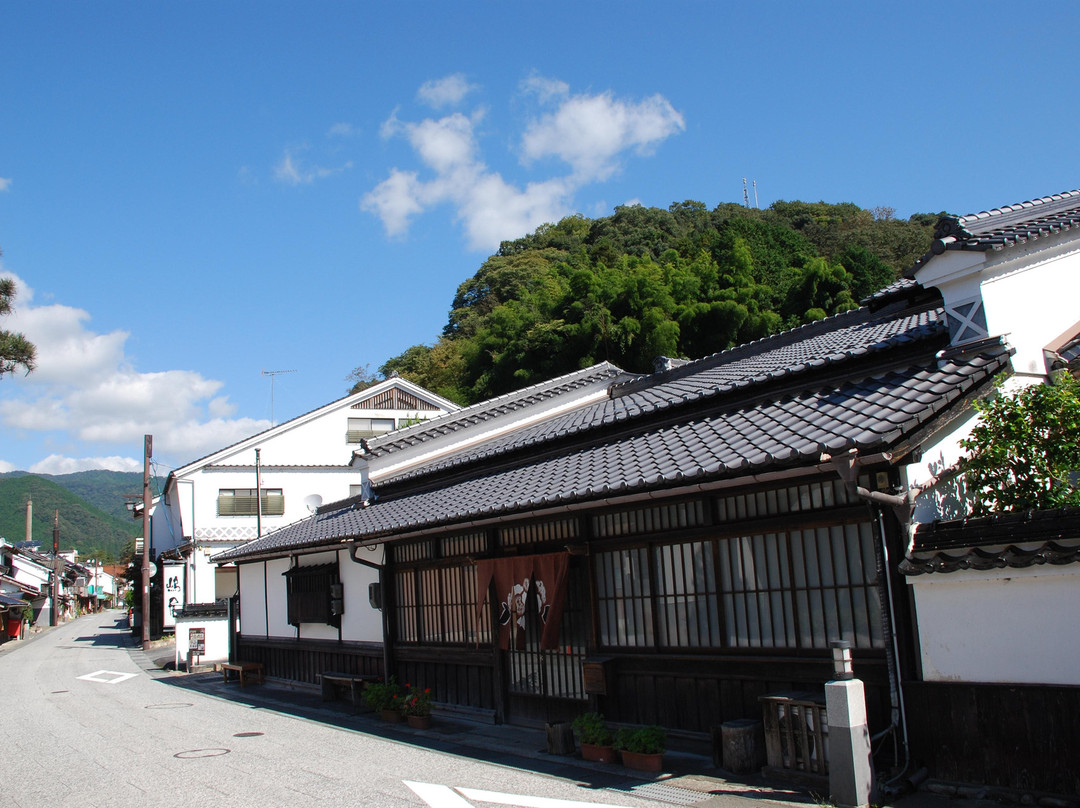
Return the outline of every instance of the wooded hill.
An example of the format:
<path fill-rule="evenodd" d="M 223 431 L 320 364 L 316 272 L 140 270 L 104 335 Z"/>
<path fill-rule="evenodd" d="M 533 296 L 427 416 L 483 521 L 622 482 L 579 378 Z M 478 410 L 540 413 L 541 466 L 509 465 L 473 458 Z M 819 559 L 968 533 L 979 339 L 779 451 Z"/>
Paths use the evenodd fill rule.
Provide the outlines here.
<path fill-rule="evenodd" d="M 142 523 L 132 519 L 124 507 L 124 494 L 142 493 L 142 474 L 104 471 L 99 470 L 63 475 L 43 475 L 15 472 L 0 475 L 0 535 L 13 544 L 24 541 L 26 532 L 26 501 L 33 500 L 32 538 L 43 550 L 51 551 L 54 512 L 59 510 L 60 547 L 63 552 L 76 547 L 82 558 L 93 556 L 106 561 L 117 561 L 134 550 L 133 538 L 141 533 Z"/>
<path fill-rule="evenodd" d="M 864 210 L 853 204 L 777 202 L 764 211 L 726 203 L 709 211 L 703 203 L 688 201 L 663 209 L 624 205 L 605 218 L 569 217 L 506 243 L 458 288 L 446 326 L 435 344 L 413 346 L 378 368 L 382 377 L 394 372 L 463 405 L 492 397 L 605 360 L 631 371 L 649 372 L 657 356 L 696 358 L 858 306 L 858 300 L 887 285 L 928 250 L 939 214 L 916 214 L 905 220 L 894 219 L 891 209 Z M 380 378 L 361 366 L 352 375 L 355 391 Z"/>

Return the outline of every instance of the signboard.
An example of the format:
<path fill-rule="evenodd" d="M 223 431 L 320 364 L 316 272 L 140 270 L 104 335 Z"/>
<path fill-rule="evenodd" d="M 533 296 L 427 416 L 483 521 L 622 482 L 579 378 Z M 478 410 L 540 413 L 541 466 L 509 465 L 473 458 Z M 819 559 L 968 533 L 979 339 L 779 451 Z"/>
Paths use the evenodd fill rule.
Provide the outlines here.
<path fill-rule="evenodd" d="M 205 627 L 189 628 L 189 654 L 200 656 L 205 655 Z"/>
<path fill-rule="evenodd" d="M 175 614 L 182 610 L 185 604 L 185 587 L 186 565 L 184 561 L 163 561 L 164 588 L 163 607 L 163 628 L 174 628 L 176 624 Z"/>

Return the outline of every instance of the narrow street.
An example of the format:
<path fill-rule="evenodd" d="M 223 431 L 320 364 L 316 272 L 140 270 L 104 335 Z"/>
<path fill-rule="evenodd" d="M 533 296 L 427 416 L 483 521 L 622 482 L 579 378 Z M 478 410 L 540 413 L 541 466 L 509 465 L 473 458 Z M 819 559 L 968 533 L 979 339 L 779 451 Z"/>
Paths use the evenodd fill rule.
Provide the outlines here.
<path fill-rule="evenodd" d="M 132 645 L 120 610 L 83 617 L 0 651 L 0 690 L 5 699 L 0 805 L 24 808 L 155 805 L 160 806 L 413 806 L 526 805 L 570 808 L 581 804 L 635 806 L 666 804 L 640 798 L 631 792 L 598 786 L 588 771 L 578 772 L 579 779 L 529 771 L 423 747 L 183 687 L 186 677 L 157 669 Z"/>

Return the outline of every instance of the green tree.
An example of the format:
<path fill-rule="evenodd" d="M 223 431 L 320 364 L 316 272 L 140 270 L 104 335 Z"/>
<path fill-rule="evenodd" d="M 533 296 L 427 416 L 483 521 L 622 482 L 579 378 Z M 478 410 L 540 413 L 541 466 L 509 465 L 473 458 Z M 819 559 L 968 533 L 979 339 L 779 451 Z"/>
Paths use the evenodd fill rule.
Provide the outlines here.
<path fill-rule="evenodd" d="M 35 346 L 25 338 L 23 334 L 0 329 L 0 378 L 6 373 L 13 372 L 16 368 L 21 367 L 28 373 L 35 369 L 36 350 Z M 5 315 L 11 313 L 16 292 L 16 286 L 13 278 L 0 278 L 0 315 Z"/>
<path fill-rule="evenodd" d="M 976 405 L 982 418 L 961 445 L 968 454 L 961 460 L 968 490 L 973 499 L 975 515 L 1031 509 L 1043 509 L 1080 504 L 1077 474 L 1080 469 L 1080 384 L 1068 374 L 1060 374 L 1053 383 L 1032 385 L 1012 394 L 999 394 Z"/>

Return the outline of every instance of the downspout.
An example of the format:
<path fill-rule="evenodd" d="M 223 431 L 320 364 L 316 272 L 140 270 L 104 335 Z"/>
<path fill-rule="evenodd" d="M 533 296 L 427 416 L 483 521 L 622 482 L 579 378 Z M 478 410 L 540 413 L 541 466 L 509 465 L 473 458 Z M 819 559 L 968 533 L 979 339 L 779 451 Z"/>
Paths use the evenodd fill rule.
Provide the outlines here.
<path fill-rule="evenodd" d="M 349 558 L 356 563 L 376 570 L 379 574 L 381 606 L 381 619 L 383 639 L 383 678 L 389 680 L 391 665 L 391 642 L 388 612 L 387 586 L 384 580 L 385 564 L 385 555 L 387 551 L 384 545 L 384 564 L 378 564 L 358 557 L 357 552 L 360 548 L 359 543 L 353 542 L 349 544 Z"/>
<path fill-rule="evenodd" d="M 900 678 L 899 651 L 896 636 L 895 606 L 883 513 L 885 507 L 891 508 L 910 545 L 915 498 L 922 491 L 911 487 L 903 494 L 889 494 L 864 488 L 858 484 L 858 455 L 855 449 L 836 458 L 823 454 L 822 459 L 831 462 L 849 492 L 870 503 L 874 512 L 879 541 L 875 543 L 875 560 L 879 567 L 878 572 L 885 584 L 886 609 L 882 616 L 882 628 L 888 636 L 885 646 L 890 695 L 891 725 L 875 736 L 876 740 L 899 728 L 904 749 L 904 764 L 896 776 L 885 783 L 886 789 L 905 775 L 911 763 L 906 714 Z"/>
<path fill-rule="evenodd" d="M 899 650 L 897 642 L 893 587 L 890 572 L 890 563 L 882 509 L 891 508 L 906 537 L 906 549 L 911 550 L 914 536 L 914 510 L 917 497 L 944 481 L 960 474 L 963 470 L 959 464 L 953 465 L 919 485 L 908 487 L 903 494 L 889 494 L 864 488 L 858 484 L 859 459 L 857 450 L 853 449 L 843 455 L 834 457 L 823 452 L 821 462 L 831 462 L 850 492 L 873 504 L 880 538 L 875 547 L 875 558 L 880 557 L 887 601 L 888 620 L 883 617 L 883 629 L 889 633 L 889 640 L 885 645 L 890 684 L 890 697 L 894 715 L 890 727 L 875 736 L 876 740 L 899 728 L 901 732 L 904 749 L 904 766 L 895 776 L 886 782 L 883 788 L 886 793 L 893 796 L 916 786 L 925 776 L 924 769 L 903 780 L 911 764 L 910 749 L 905 707 L 900 679 Z M 888 452 L 880 456 L 889 463 L 893 459 Z"/>

